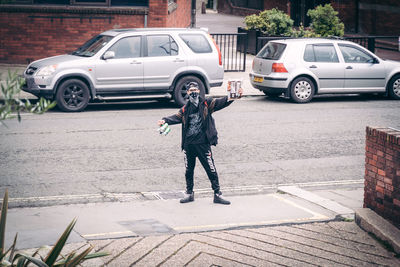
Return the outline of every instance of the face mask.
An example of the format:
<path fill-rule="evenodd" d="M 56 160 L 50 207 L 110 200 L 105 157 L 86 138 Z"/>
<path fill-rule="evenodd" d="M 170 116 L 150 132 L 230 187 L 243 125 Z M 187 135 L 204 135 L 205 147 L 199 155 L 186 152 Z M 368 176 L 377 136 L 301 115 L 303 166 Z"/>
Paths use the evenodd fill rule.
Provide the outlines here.
<path fill-rule="evenodd" d="M 189 101 L 194 105 L 197 107 L 199 102 L 199 93 L 197 92 L 191 92 L 189 95 Z"/>

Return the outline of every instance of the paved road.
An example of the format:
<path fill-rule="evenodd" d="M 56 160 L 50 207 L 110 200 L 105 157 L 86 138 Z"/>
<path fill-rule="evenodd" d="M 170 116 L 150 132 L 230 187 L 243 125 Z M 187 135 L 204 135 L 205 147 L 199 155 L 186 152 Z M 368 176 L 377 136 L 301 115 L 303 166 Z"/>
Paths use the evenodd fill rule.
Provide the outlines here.
<path fill-rule="evenodd" d="M 128 197 L 143 197 L 139 192 L 175 191 L 184 190 L 184 171 L 183 156 L 180 150 L 180 126 L 174 126 L 169 136 L 159 136 L 155 122 L 164 115 L 173 114 L 176 110 L 173 104 L 147 103 L 92 105 L 84 113 L 63 113 L 55 110 L 41 116 L 23 115 L 22 124 L 15 120 L 7 121 L 8 128 L 1 126 L 0 131 L 0 193 L 9 188 L 11 198 L 25 198 L 14 203 L 30 206 L 39 199 L 29 201 L 28 197 L 39 197 L 60 196 L 62 203 L 94 201 L 99 198 L 110 199 L 109 193 L 123 193 Z M 264 97 L 250 97 L 234 103 L 226 109 L 215 114 L 216 122 L 220 137 L 220 143 L 213 151 L 223 191 L 246 193 L 268 189 L 272 185 L 289 183 L 352 180 L 363 180 L 364 168 L 365 126 L 370 125 L 387 126 L 400 128 L 400 102 L 381 98 L 349 97 L 318 98 L 306 105 L 293 104 L 283 99 L 271 100 Z M 202 168 L 197 168 L 195 174 L 195 189 L 209 189 L 209 182 Z M 49 198 L 50 203 L 56 200 Z"/>

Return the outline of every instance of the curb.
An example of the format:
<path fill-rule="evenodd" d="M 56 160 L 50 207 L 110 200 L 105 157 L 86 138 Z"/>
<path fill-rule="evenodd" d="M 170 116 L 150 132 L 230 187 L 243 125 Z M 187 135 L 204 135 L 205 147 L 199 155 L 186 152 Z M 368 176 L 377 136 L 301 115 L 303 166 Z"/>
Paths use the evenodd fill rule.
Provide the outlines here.
<path fill-rule="evenodd" d="M 355 221 L 359 227 L 366 231 L 366 232 L 374 234 L 377 238 L 384 242 L 389 244 L 393 248 L 394 252 L 400 255 L 400 230 L 387 221 L 372 210 L 368 208 L 361 208 L 356 210 L 355 215 Z"/>
<path fill-rule="evenodd" d="M 283 186 L 278 188 L 278 192 L 289 194 L 306 200 L 314 204 L 318 205 L 335 213 L 339 215 L 336 216 L 340 219 L 349 220 L 354 220 L 354 211 L 334 201 L 319 196 L 311 192 L 304 190 L 297 186 Z"/>

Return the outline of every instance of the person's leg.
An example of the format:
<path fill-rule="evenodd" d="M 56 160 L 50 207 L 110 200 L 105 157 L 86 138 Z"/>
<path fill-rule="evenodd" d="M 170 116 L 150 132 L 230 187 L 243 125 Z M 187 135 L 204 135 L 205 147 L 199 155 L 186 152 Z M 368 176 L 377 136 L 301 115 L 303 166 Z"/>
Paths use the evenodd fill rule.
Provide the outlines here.
<path fill-rule="evenodd" d="M 185 203 L 189 202 L 194 201 L 194 196 L 193 187 L 194 183 L 193 182 L 194 170 L 196 162 L 196 154 L 193 150 L 191 146 L 188 146 L 188 147 L 184 149 L 184 157 L 186 172 L 185 170 L 186 186 L 186 196 L 180 200 L 181 203 Z"/>
<path fill-rule="evenodd" d="M 215 166 L 210 145 L 204 144 L 200 144 L 195 146 L 196 150 L 196 154 L 205 170 L 211 183 L 212 188 L 214 192 L 219 192 L 220 189 L 219 182 L 218 174 Z"/>
<path fill-rule="evenodd" d="M 218 174 L 215 166 L 210 145 L 202 144 L 196 146 L 197 156 L 199 159 L 206 172 L 211 183 L 212 188 L 214 192 L 214 203 L 229 205 L 230 203 L 229 201 L 222 198 L 222 194 L 220 190 Z"/>

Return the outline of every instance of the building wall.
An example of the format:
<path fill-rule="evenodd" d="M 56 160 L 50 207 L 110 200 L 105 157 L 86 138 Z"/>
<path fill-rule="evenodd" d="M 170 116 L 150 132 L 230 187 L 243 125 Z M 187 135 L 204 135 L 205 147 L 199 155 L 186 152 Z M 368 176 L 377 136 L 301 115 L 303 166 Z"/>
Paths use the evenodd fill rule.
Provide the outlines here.
<path fill-rule="evenodd" d="M 371 0 L 359 0 L 359 7 L 360 11 L 359 29 L 360 33 L 363 33 L 371 35 L 393 35 L 397 36 L 400 35 L 400 1 L 396 0 L 383 0 L 379 1 Z"/>
<path fill-rule="evenodd" d="M 189 27 L 191 23 L 191 1 L 185 0 L 177 0 L 177 9 L 170 13 L 167 18 L 167 26 L 170 27 Z"/>
<path fill-rule="evenodd" d="M 168 14 L 168 0 L 149 0 L 149 7 L 123 7 L 119 8 L 71 6 L 6 5 L 0 5 L 0 51 L 0 63 L 25 64 L 41 58 L 63 54 L 74 50 L 92 37 L 107 30 L 115 28 L 143 28 L 147 21 L 147 27 L 186 27 L 190 25 L 190 1 L 182 0 L 177 0 L 176 8 Z"/>
<path fill-rule="evenodd" d="M 345 33 L 358 33 L 368 35 L 392 35 L 396 36 L 400 35 L 400 0 L 349 0 L 345 1 L 341 0 L 330 0 L 331 3 L 335 10 L 339 12 L 339 17 L 345 25 Z M 219 0 L 218 5 L 218 11 L 222 13 L 244 16 L 260 13 L 258 10 L 234 7 L 232 5 L 230 0 Z M 290 14 L 290 0 L 264 0 L 264 9 L 271 9 L 275 7 Z"/>
<path fill-rule="evenodd" d="M 383 217 L 393 222 L 396 226 L 400 227 L 400 130 L 385 128 L 367 127 L 366 132 L 365 184 L 364 201 L 364 207 L 371 209 Z"/>

